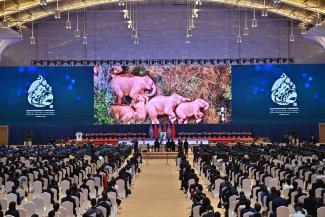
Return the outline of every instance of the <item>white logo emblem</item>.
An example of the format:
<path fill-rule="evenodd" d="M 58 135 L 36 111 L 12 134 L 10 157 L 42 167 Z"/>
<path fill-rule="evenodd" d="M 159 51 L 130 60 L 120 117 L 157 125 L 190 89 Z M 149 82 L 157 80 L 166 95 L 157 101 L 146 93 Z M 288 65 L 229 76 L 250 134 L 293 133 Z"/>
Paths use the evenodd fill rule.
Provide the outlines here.
<path fill-rule="evenodd" d="M 294 104 L 294 106 L 297 99 L 297 94 L 295 85 L 285 73 L 283 73 L 280 78 L 276 80 L 272 87 L 272 92 L 271 97 L 273 102 L 279 105 L 285 106 L 284 105 Z"/>
<path fill-rule="evenodd" d="M 53 99 L 52 88 L 47 82 L 40 74 L 39 76 L 30 86 L 28 92 L 28 102 L 32 105 L 39 108 L 44 108 L 42 107 L 48 106 L 52 107 Z"/>

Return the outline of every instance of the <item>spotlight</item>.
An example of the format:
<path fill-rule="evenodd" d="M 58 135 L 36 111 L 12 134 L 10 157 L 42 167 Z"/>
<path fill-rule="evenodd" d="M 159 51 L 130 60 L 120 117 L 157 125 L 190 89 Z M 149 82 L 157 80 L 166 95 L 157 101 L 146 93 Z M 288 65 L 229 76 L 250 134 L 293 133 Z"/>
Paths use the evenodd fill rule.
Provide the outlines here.
<path fill-rule="evenodd" d="M 242 43 L 242 38 L 239 34 L 237 37 L 237 43 Z"/>
<path fill-rule="evenodd" d="M 54 18 L 56 19 L 60 19 L 61 17 L 61 13 L 59 9 L 56 9 L 54 13 Z"/>
<path fill-rule="evenodd" d="M 30 39 L 30 43 L 31 45 L 35 45 L 35 43 L 36 41 L 34 36 L 31 36 Z"/>
<path fill-rule="evenodd" d="M 304 24 L 301 28 L 301 34 L 304 35 L 305 35 L 307 31 L 307 28 Z"/>
<path fill-rule="evenodd" d="M 66 26 L 65 26 L 67 30 L 68 28 L 68 30 L 72 28 L 71 25 L 71 21 L 69 20 L 66 21 Z"/>
<path fill-rule="evenodd" d="M 249 34 L 249 28 L 247 27 L 245 27 L 243 33 L 244 36 L 248 36 Z"/>
<path fill-rule="evenodd" d="M 75 37 L 78 38 L 80 37 L 80 30 L 77 28 L 75 31 Z"/>
<path fill-rule="evenodd" d="M 290 36 L 290 42 L 294 42 L 295 41 L 295 37 L 293 33 L 291 33 Z"/>
<path fill-rule="evenodd" d="M 258 24 L 257 23 L 257 19 L 253 18 L 255 19 L 252 19 L 252 28 L 257 28 Z"/>
<path fill-rule="evenodd" d="M 2 27 L 3 29 L 7 29 L 9 25 L 8 26 L 8 21 L 4 19 L 2 23 Z"/>
<path fill-rule="evenodd" d="M 262 15 L 260 16 L 265 17 L 269 16 L 268 15 L 268 13 L 267 9 L 262 9 Z"/>
<path fill-rule="evenodd" d="M 23 38 L 23 35 L 22 28 L 20 25 L 19 28 L 17 32 L 18 39 L 19 38 Z"/>
<path fill-rule="evenodd" d="M 316 26 L 320 26 L 322 24 L 322 20 L 320 16 L 316 19 Z"/>
<path fill-rule="evenodd" d="M 83 39 L 82 43 L 83 45 L 87 45 L 87 37 L 85 36 L 81 39 Z"/>

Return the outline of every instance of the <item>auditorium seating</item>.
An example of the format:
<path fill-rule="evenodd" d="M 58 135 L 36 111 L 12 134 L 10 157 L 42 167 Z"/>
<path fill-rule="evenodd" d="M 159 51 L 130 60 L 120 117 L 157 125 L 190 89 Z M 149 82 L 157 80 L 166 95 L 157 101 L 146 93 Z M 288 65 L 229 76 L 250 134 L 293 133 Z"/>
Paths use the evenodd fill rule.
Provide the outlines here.
<path fill-rule="evenodd" d="M 123 145 L 116 147 L 105 146 L 95 147 L 86 144 L 81 146 L 68 146 L 58 147 L 54 146 L 34 147 L 0 147 L 1 152 L 0 157 L 0 204 L 4 213 L 8 210 L 9 204 L 14 201 L 17 205 L 16 210 L 20 213 L 20 217 L 29 217 L 36 213 L 39 216 L 47 216 L 50 211 L 55 209 L 55 203 L 60 203 L 58 210 L 55 210 L 55 216 L 66 217 L 77 215 L 82 216 L 90 206 L 89 198 L 99 198 L 104 190 L 108 193 L 106 202 L 110 206 L 110 210 L 102 206 L 98 208 L 107 216 L 114 217 L 117 213 L 120 200 L 126 197 L 130 194 L 130 189 L 141 166 L 141 155 L 137 154 L 131 155 L 131 148 Z M 73 198 L 73 202 L 64 199 L 69 197 Z"/>
<path fill-rule="evenodd" d="M 311 216 L 323 216 L 322 210 L 324 210 L 325 198 L 325 172 L 323 163 L 325 147 L 307 146 L 303 147 L 291 146 L 280 147 L 276 145 L 260 146 L 252 145 L 247 147 L 240 145 L 230 147 L 219 144 L 215 146 L 201 146 L 193 148 L 194 156 L 194 165 L 204 182 L 215 198 L 219 197 L 222 206 L 226 211 L 226 216 L 234 217 L 239 215 L 240 212 L 235 212 L 236 205 L 239 201 L 238 192 L 241 192 L 254 203 L 261 203 L 263 213 L 268 213 L 269 216 L 287 217 L 297 212 L 310 212 Z M 278 201 L 271 200 L 272 193 L 268 193 L 262 199 L 262 191 L 264 185 L 266 192 L 274 191 L 274 198 L 283 198 L 278 200 L 283 201 L 285 206 L 278 206 Z M 308 201 L 312 198 L 315 193 L 315 202 L 311 208 Z M 234 191 L 227 196 L 227 183 Z M 286 184 L 286 181 L 293 183 L 296 188 Z M 311 189 L 311 195 L 307 195 L 309 189 Z M 299 193 L 299 187 L 303 189 Z M 241 205 L 238 209 L 242 209 Z"/>

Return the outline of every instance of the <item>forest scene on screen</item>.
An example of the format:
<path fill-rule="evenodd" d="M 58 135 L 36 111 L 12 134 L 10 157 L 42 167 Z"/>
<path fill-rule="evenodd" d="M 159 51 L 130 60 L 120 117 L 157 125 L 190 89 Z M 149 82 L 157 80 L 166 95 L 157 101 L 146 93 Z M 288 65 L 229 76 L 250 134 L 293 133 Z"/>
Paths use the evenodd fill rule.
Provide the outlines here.
<path fill-rule="evenodd" d="M 94 67 L 94 116 L 95 124 L 153 124 L 166 123 L 185 124 L 206 123 L 213 124 L 230 122 L 232 110 L 231 81 L 231 66 L 227 65 L 203 65 L 181 66 L 106 66 L 99 65 Z"/>

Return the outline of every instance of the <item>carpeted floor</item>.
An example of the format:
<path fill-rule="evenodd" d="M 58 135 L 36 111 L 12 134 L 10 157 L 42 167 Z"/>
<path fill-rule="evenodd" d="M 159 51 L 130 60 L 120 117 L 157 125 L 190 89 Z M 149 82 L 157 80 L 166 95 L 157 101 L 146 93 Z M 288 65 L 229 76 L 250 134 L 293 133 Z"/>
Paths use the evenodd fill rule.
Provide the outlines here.
<path fill-rule="evenodd" d="M 168 166 L 165 160 L 154 159 L 156 160 L 148 160 L 148 166 L 146 160 L 143 161 L 142 172 L 137 177 L 134 185 L 131 190 L 132 194 L 122 202 L 122 209 L 118 212 L 118 217 L 188 217 L 190 213 L 191 200 L 187 198 L 183 192 L 179 190 L 180 186 L 180 183 L 178 179 L 178 172 L 176 169 L 175 160 L 169 160 Z"/>
<path fill-rule="evenodd" d="M 180 186 L 180 182 L 178 179 L 178 172 L 176 169 L 175 160 L 168 160 L 168 165 L 166 160 L 154 159 L 152 160 L 148 160 L 148 165 L 146 160 L 143 161 L 142 172 L 137 177 L 134 185 L 131 190 L 132 194 L 122 202 L 122 209 L 118 212 L 118 217 L 186 217 L 190 216 L 191 200 L 183 192 L 179 190 Z M 217 208 L 218 199 L 212 197 L 211 193 L 207 191 L 203 182 L 202 177 L 200 177 L 200 181 L 204 188 L 204 191 L 210 199 L 215 210 L 220 211 L 223 217 L 223 210 Z M 190 156 L 190 163 L 192 160 Z"/>

